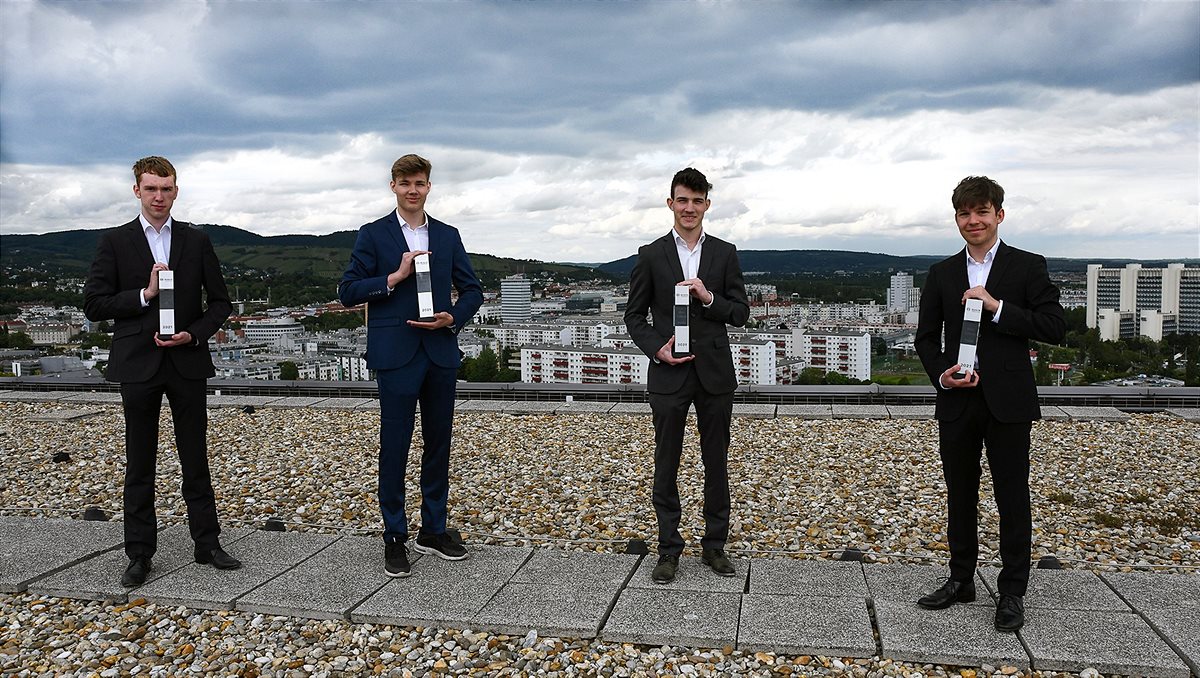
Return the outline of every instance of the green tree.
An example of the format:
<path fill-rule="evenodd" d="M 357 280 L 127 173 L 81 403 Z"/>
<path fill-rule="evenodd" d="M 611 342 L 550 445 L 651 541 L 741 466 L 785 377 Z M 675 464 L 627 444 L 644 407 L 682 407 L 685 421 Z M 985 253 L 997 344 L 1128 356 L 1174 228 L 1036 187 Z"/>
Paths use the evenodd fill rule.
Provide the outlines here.
<path fill-rule="evenodd" d="M 1035 383 L 1038 385 L 1052 385 L 1051 371 L 1048 366 L 1050 359 L 1050 347 L 1046 345 L 1037 344 L 1037 357 L 1034 370 L 1035 376 Z"/>
<path fill-rule="evenodd" d="M 498 373 L 497 356 L 489 347 L 485 347 L 477 358 L 464 360 L 462 371 L 462 378 L 467 381 L 474 382 L 491 382 L 495 381 Z"/>
<path fill-rule="evenodd" d="M 859 383 L 852 380 L 836 371 L 829 371 L 824 376 L 823 382 L 828 385 L 845 385 L 855 383 Z"/>
<path fill-rule="evenodd" d="M 824 384 L 825 374 L 821 368 L 809 367 L 802 370 L 797 380 L 797 384 L 808 385 Z"/>
<path fill-rule="evenodd" d="M 510 363 L 513 353 L 513 349 L 504 349 L 501 354 L 498 365 L 497 373 L 495 377 L 495 381 L 508 383 L 520 381 L 520 372 L 510 367 Z"/>
<path fill-rule="evenodd" d="M 280 380 L 299 380 L 299 375 L 298 368 L 295 362 L 291 361 L 283 361 L 277 364 L 280 368 Z"/>
<path fill-rule="evenodd" d="M 32 339 L 25 333 L 20 331 L 10 332 L 6 332 L 0 335 L 0 348 L 6 348 L 26 350 L 31 349 L 34 345 Z"/>
<path fill-rule="evenodd" d="M 108 334 L 99 332 L 88 332 L 86 333 L 81 333 L 76 337 L 80 340 L 81 348 L 90 348 L 95 347 L 107 349 L 111 347 L 112 336 Z"/>

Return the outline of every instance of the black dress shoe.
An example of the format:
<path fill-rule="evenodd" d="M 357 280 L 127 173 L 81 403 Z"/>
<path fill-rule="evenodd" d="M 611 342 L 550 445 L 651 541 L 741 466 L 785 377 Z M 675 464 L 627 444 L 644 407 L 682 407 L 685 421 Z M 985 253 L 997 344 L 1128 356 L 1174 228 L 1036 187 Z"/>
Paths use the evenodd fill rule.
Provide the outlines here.
<path fill-rule="evenodd" d="M 1023 597 L 1013 594 L 1000 593 L 995 616 L 995 627 L 997 631 L 1006 632 L 1015 632 L 1022 628 L 1024 621 L 1024 610 Z"/>
<path fill-rule="evenodd" d="M 731 562 L 722 549 L 704 549 L 702 552 L 702 562 L 709 566 L 718 576 L 735 576 L 735 570 Z"/>
<path fill-rule="evenodd" d="M 224 570 L 231 570 L 241 568 L 241 562 L 224 551 L 220 546 L 211 550 L 196 549 L 194 553 L 195 558 L 195 562 L 202 564 L 212 564 L 213 568 Z"/>
<path fill-rule="evenodd" d="M 675 578 L 679 562 L 679 555 L 664 554 L 659 557 L 658 563 L 652 572 L 652 578 L 655 583 L 662 584 L 666 584 L 672 582 Z"/>
<path fill-rule="evenodd" d="M 121 578 L 121 585 L 128 588 L 138 586 L 144 583 L 149 573 L 152 569 L 151 558 L 144 556 L 136 556 L 131 558 L 129 563 Z"/>
<path fill-rule="evenodd" d="M 961 582 L 949 578 L 942 586 L 933 592 L 922 597 L 917 601 L 918 605 L 927 609 L 943 609 L 949 607 L 957 602 L 973 602 L 976 598 L 976 590 L 973 581 Z"/>

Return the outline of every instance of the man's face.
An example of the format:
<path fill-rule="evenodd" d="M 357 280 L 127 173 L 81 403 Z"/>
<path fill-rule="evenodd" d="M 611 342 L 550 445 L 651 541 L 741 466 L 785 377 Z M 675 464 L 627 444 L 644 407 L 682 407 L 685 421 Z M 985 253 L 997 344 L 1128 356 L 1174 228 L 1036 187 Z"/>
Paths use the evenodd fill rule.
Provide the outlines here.
<path fill-rule="evenodd" d="M 960 208 L 956 212 L 956 222 L 960 233 L 969 246 L 979 248 L 990 249 L 998 236 L 998 226 L 1004 219 L 1004 210 L 994 210 L 990 202 L 981 205 Z"/>
<path fill-rule="evenodd" d="M 134 194 L 140 200 L 142 211 L 149 221 L 162 224 L 169 216 L 174 202 L 177 196 L 177 189 L 174 176 L 162 177 L 149 173 L 143 173 L 134 187 Z"/>
<path fill-rule="evenodd" d="M 674 196 L 667 200 L 667 204 L 674 214 L 674 227 L 681 235 L 700 231 L 702 227 L 703 217 L 711 202 L 705 194 L 696 192 L 682 185 L 677 185 L 674 189 Z"/>
<path fill-rule="evenodd" d="M 422 212 L 431 186 L 426 174 L 412 174 L 399 177 L 390 183 L 391 189 L 397 197 L 397 205 L 403 212 Z"/>

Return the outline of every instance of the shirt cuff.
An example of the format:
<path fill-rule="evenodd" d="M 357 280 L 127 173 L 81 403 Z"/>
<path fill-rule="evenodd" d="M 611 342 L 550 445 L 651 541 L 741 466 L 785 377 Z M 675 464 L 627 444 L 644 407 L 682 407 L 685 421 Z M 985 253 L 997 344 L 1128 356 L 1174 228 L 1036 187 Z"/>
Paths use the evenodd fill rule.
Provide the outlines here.
<path fill-rule="evenodd" d="M 702 305 L 703 308 L 710 308 L 715 301 L 715 293 L 710 291 L 710 301 L 707 303 Z"/>
<path fill-rule="evenodd" d="M 1000 317 L 1003 307 L 1003 301 L 998 299 L 998 306 L 997 310 L 993 315 L 992 322 L 997 323 L 999 322 Z"/>
<path fill-rule="evenodd" d="M 147 308 L 151 304 L 147 300 L 145 296 L 146 288 L 142 288 L 139 293 L 139 298 L 142 308 Z"/>

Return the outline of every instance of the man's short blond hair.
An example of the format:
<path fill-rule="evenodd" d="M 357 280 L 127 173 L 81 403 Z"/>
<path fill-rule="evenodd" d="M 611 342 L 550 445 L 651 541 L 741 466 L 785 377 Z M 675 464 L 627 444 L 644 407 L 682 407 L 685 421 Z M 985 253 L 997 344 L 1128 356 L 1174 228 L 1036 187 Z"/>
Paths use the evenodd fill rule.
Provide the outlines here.
<path fill-rule="evenodd" d="M 136 185 L 140 185 L 140 179 L 143 174 L 150 174 L 161 177 L 177 177 L 176 171 L 172 164 L 165 158 L 158 156 L 150 156 L 139 159 L 135 162 L 132 167 Z"/>
<path fill-rule="evenodd" d="M 402 177 L 417 174 L 424 174 L 427 180 L 430 178 L 432 165 L 427 159 L 415 154 L 408 154 L 401 157 L 395 161 L 392 167 L 391 172 L 392 181 L 395 181 Z"/>

